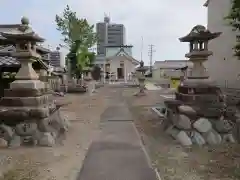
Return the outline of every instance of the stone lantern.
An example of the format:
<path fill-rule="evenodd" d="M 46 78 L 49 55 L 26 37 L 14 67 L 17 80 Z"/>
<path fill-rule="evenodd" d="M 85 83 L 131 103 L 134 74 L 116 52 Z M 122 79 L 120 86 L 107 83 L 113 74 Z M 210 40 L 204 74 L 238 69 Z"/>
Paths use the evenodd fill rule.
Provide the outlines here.
<path fill-rule="evenodd" d="M 136 69 L 137 73 L 137 77 L 139 84 L 139 89 L 140 89 L 138 93 L 134 95 L 138 96 L 145 95 L 145 90 L 144 92 L 145 88 L 145 73 L 147 69 L 148 68 L 144 67 L 144 63 L 142 60 L 140 63 L 140 66 Z"/>
<path fill-rule="evenodd" d="M 92 80 L 91 71 L 91 67 L 85 67 L 83 70 L 84 76 L 83 74 L 83 79 L 87 86 L 89 93 L 92 94 Z"/>
<path fill-rule="evenodd" d="M 226 142 L 236 142 L 233 135 L 234 131 L 234 112 L 229 113 L 224 96 L 223 95 L 220 88 L 215 85 L 208 76 L 204 67 L 203 62 L 208 60 L 208 57 L 214 53 L 208 50 L 208 42 L 213 39 L 217 38 L 221 33 L 219 32 L 212 33 L 203 26 L 198 25 L 193 28 L 189 34 L 179 39 L 182 42 L 188 42 L 190 45 L 190 49 L 186 56 L 193 63 L 193 67 L 190 72 L 179 86 L 175 99 L 165 100 L 164 103 L 166 107 L 166 121 L 163 122 L 166 132 L 173 137 L 184 146 L 188 146 L 193 144 L 202 145 L 207 144 L 214 145 Z"/>
<path fill-rule="evenodd" d="M 181 42 L 188 42 L 189 44 L 189 52 L 184 56 L 187 57 L 193 63 L 193 67 L 189 74 L 188 74 L 184 84 L 192 85 L 195 84 L 203 84 L 207 85 L 211 82 L 206 71 L 204 66 L 203 63 L 208 60 L 208 56 L 212 55 L 214 53 L 208 50 L 208 42 L 213 39 L 217 38 L 221 33 L 220 32 L 212 33 L 203 26 L 199 25 L 198 25 L 193 28 L 189 34 L 181 38 L 180 39 Z"/>
<path fill-rule="evenodd" d="M 22 18 L 22 24 L 16 29 L 10 32 L 4 32 L 0 34 L 5 38 L 16 44 L 16 52 L 12 53 L 12 56 L 21 63 L 21 67 L 15 77 L 17 79 L 10 84 L 10 88 L 4 90 L 4 96 L 0 102 L 0 138 L 4 139 L 8 144 L 10 146 L 19 146 L 26 143 L 36 144 L 46 146 L 51 146 L 55 144 L 56 138 L 66 131 L 67 125 L 65 120 L 59 113 L 59 108 L 61 105 L 55 103 L 52 99 L 51 91 L 46 87 L 44 82 L 40 81 L 38 76 L 32 67 L 32 63 L 42 57 L 36 53 L 36 42 L 44 42 L 44 39 L 37 35 L 29 26 L 29 22 L 27 18 Z"/>
<path fill-rule="evenodd" d="M 179 86 L 176 95 L 176 99 L 186 104 L 191 104 L 199 109 L 198 113 L 202 116 L 207 117 L 217 117 L 221 116 L 224 108 L 224 99 L 222 95 L 221 91 L 209 77 L 207 73 L 203 63 L 208 60 L 208 56 L 212 55 L 214 53 L 208 50 L 208 42 L 213 39 L 217 38 L 222 33 L 218 32 L 212 33 L 203 26 L 202 25 L 198 25 L 193 28 L 189 34 L 179 39 L 182 42 L 188 42 L 190 46 L 189 51 L 185 56 L 193 63 L 193 68 L 188 72 L 187 76 Z"/>

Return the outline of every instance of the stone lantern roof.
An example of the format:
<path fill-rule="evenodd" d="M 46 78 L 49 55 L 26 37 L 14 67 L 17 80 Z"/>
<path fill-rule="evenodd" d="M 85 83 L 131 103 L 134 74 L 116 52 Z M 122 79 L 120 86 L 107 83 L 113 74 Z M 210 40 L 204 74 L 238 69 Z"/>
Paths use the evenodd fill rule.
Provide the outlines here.
<path fill-rule="evenodd" d="M 25 17 L 24 16 L 21 20 L 21 24 L 18 28 L 14 29 L 10 29 L 12 30 L 8 32 L 1 32 L 1 35 L 5 38 L 10 39 L 8 40 L 20 41 L 25 40 L 23 41 L 38 42 L 44 42 L 44 39 L 39 36 L 39 35 L 35 33 L 29 25 L 29 20 Z"/>
<path fill-rule="evenodd" d="M 208 30 L 203 26 L 202 25 L 198 25 L 196 26 L 192 29 L 190 33 L 183 37 L 182 37 L 178 39 L 182 42 L 189 42 L 202 40 L 203 41 L 208 41 L 213 39 L 219 36 L 220 36 L 221 32 L 215 32 L 213 33 Z"/>

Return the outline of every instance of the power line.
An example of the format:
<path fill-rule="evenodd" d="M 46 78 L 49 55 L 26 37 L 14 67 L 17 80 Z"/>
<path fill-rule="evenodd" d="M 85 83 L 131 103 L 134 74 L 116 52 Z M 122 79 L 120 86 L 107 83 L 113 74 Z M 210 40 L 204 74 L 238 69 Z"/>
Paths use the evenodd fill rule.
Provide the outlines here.
<path fill-rule="evenodd" d="M 153 59 L 153 53 L 155 52 L 154 47 L 154 46 L 155 45 L 151 44 L 149 46 L 149 52 L 148 52 L 150 63 L 150 71 L 152 74 L 152 69 L 153 61 L 152 63 Z"/>

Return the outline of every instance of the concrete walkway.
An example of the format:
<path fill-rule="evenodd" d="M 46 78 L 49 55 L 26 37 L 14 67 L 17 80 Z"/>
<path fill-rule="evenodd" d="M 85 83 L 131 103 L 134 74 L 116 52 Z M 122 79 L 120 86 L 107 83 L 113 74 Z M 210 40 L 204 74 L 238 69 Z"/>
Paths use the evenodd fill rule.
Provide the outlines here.
<path fill-rule="evenodd" d="M 101 132 L 98 139 L 94 141 L 89 149 L 82 168 L 79 174 L 78 180 L 157 180 L 155 172 L 148 161 L 139 137 L 133 123 L 131 115 L 126 105 L 123 101 L 121 95 L 121 91 L 119 88 L 115 93 L 111 93 L 111 97 L 109 101 L 110 107 L 102 114 L 101 121 Z"/>

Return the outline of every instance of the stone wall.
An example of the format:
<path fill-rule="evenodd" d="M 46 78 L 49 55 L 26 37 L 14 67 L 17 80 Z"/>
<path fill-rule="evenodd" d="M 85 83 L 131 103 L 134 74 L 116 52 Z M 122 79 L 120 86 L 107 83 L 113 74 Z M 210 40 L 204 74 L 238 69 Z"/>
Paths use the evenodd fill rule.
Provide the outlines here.
<path fill-rule="evenodd" d="M 172 109 L 166 109 L 167 112 L 165 118 L 164 122 L 163 122 L 166 133 L 170 135 L 181 144 L 184 146 L 189 146 L 193 144 L 202 145 L 208 144 L 211 145 L 217 145 L 223 143 L 235 143 L 239 132 L 238 128 L 237 123 L 234 116 L 235 112 L 229 112 L 225 116 L 215 117 L 210 115 L 206 117 L 199 115 L 199 112 L 190 106 L 184 105 L 179 105 L 175 110 L 171 108 Z"/>

